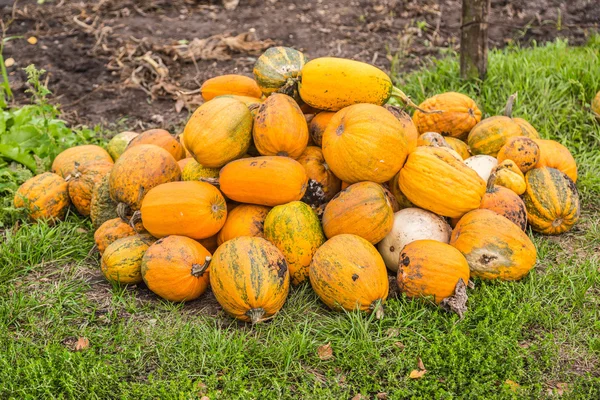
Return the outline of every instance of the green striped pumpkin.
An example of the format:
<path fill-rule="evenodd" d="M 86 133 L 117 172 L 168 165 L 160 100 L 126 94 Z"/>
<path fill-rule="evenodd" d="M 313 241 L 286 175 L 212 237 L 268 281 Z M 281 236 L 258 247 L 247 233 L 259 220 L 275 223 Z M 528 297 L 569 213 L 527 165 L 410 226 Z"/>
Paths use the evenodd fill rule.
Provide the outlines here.
<path fill-rule="evenodd" d="M 285 93 L 297 99 L 298 97 L 297 84 L 296 80 L 307 60 L 306 56 L 300 51 L 287 47 L 279 46 L 267 49 L 258 59 L 255 64 L 253 71 L 255 79 L 263 93 L 267 96 L 281 89 Z"/>
<path fill-rule="evenodd" d="M 94 187 L 91 198 L 90 207 L 90 215 L 94 228 L 99 228 L 104 222 L 118 217 L 117 210 L 117 203 L 111 199 L 109 189 L 109 174 L 106 174 Z"/>

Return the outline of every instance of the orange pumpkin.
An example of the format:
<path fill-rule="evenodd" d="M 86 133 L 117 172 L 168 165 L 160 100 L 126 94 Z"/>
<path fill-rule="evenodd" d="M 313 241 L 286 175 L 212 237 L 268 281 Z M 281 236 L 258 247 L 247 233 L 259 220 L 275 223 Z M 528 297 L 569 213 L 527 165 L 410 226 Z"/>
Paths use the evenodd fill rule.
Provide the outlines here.
<path fill-rule="evenodd" d="M 158 240 L 147 249 L 142 259 L 141 268 L 141 274 L 144 281 L 150 290 L 162 298 L 173 302 L 191 301 L 201 296 L 209 286 L 209 273 L 208 269 L 211 258 L 211 254 L 201 244 L 187 237 L 173 235 Z"/>
<path fill-rule="evenodd" d="M 527 213 L 525 205 L 522 199 L 513 191 L 505 187 L 494 185 L 492 179 L 488 183 L 487 191 L 483 197 L 479 208 L 493 211 L 505 217 L 517 225 L 523 230 L 525 230 L 527 225 Z"/>
<path fill-rule="evenodd" d="M 462 158 L 464 160 L 470 157 L 471 157 L 470 151 L 468 145 L 463 141 L 457 138 L 451 137 L 444 137 L 445 141 L 449 147 L 456 151 Z"/>
<path fill-rule="evenodd" d="M 208 101 L 218 96 L 225 95 L 237 95 L 258 98 L 262 97 L 262 92 L 254 79 L 242 75 L 232 74 L 227 75 L 223 75 L 211 78 L 205 81 L 200 88 L 201 95 L 204 101 Z"/>
<path fill-rule="evenodd" d="M 100 161 L 89 161 L 81 165 L 77 164 L 71 174 L 67 177 L 69 196 L 72 203 L 80 214 L 86 216 L 90 216 L 91 200 L 94 188 L 113 167 L 113 163 L 102 160 Z"/>
<path fill-rule="evenodd" d="M 216 168 L 205 167 L 200 164 L 192 158 L 190 162 L 182 169 L 182 177 L 181 177 L 183 181 L 200 181 L 204 178 L 218 178 L 220 169 Z"/>
<path fill-rule="evenodd" d="M 417 109 L 414 113 L 413 120 L 418 130 L 421 134 L 427 132 L 436 132 L 448 137 L 465 138 L 476 124 L 481 121 L 482 114 L 474 101 L 464 94 L 453 92 L 439 94 L 427 99 L 418 106 L 421 110 L 433 112 L 428 114 L 424 113 Z"/>
<path fill-rule="evenodd" d="M 400 123 L 404 132 L 408 145 L 408 153 L 412 152 L 417 146 L 418 136 L 419 138 L 419 133 L 417 128 L 409 114 L 408 114 L 398 107 L 387 104 L 383 106 L 393 115 L 395 116 Z"/>
<path fill-rule="evenodd" d="M 105 277 L 109 282 L 114 283 L 127 285 L 132 284 L 137 284 L 142 282 L 141 267 L 142 259 L 145 252 L 154 240 L 147 235 L 141 235 L 137 234 L 119 239 L 110 244 L 105 250 L 101 259 L 101 269 Z"/>
<path fill-rule="evenodd" d="M 341 181 L 330 169 L 326 161 L 320 148 L 315 146 L 308 146 L 297 161 L 305 168 L 309 180 L 307 189 L 303 199 L 304 202 L 316 207 L 331 200 L 341 189 Z"/>
<path fill-rule="evenodd" d="M 419 136 L 417 142 L 417 146 L 427 146 L 440 147 L 444 147 L 451 148 L 446 142 L 441 134 L 434 132 L 425 132 Z"/>
<path fill-rule="evenodd" d="M 538 145 L 540 149 L 540 157 L 535 167 L 536 168 L 548 167 L 557 169 L 567 175 L 572 181 L 576 183 L 578 178 L 577 169 L 577 165 L 570 151 L 564 146 L 556 141 L 550 140 L 537 139 L 535 141 Z"/>
<path fill-rule="evenodd" d="M 226 220 L 227 212 L 225 201 L 218 189 L 206 182 L 171 182 L 156 186 L 150 190 L 143 200 L 141 208 L 141 217 L 145 229 L 155 237 L 160 238 L 170 235 L 186 236 L 195 239 L 203 239 L 214 235 L 222 228 Z"/>
<path fill-rule="evenodd" d="M 120 218 L 114 218 L 103 223 L 94 233 L 94 240 L 100 254 L 102 255 L 108 246 L 117 240 L 122 238 L 135 235 L 136 231 L 127 223 Z"/>
<path fill-rule="evenodd" d="M 399 171 L 406 159 L 409 148 L 402 125 L 394 116 L 383 107 L 372 104 L 357 104 L 345 108 L 336 113 L 328 125 L 323 136 L 323 155 L 334 174 L 344 181 L 351 183 L 370 181 L 381 183 L 388 181 Z"/>
<path fill-rule="evenodd" d="M 138 133 L 129 131 L 124 131 L 116 135 L 107 143 L 106 148 L 107 151 L 110 155 L 115 162 L 126 149 L 129 144 L 133 139 L 139 135 Z"/>
<path fill-rule="evenodd" d="M 393 216 L 394 212 L 391 203 L 382 186 L 372 182 L 360 182 L 350 186 L 335 197 L 326 206 L 322 219 L 323 229 L 328 239 L 341 234 L 353 234 L 361 237 L 374 244 L 383 239 L 389 232 L 393 225 Z"/>
<path fill-rule="evenodd" d="M 329 122 L 335 114 L 335 112 L 322 111 L 315 115 L 310 122 L 308 126 L 310 135 L 315 144 L 320 147 L 322 146 L 322 138 L 326 128 Z"/>
<path fill-rule="evenodd" d="M 182 159 L 177 162 L 183 175 L 184 167 L 192 161 L 196 162 L 195 161 L 192 157 L 187 157 L 183 159 Z"/>
<path fill-rule="evenodd" d="M 24 182 L 18 189 L 14 198 L 14 204 L 15 208 L 27 208 L 30 217 L 34 220 L 46 220 L 51 224 L 58 220 L 63 219 L 70 204 L 68 190 L 68 184 L 62 177 L 53 173 L 47 172 L 31 178 Z"/>
<path fill-rule="evenodd" d="M 468 283 L 470 275 L 469 265 L 462 253 L 455 248 L 448 244 L 434 240 L 417 240 L 406 245 L 401 251 L 397 276 L 397 282 L 401 292 L 405 293 L 409 297 L 432 297 L 435 302 L 439 304 L 443 299 L 454 295 L 457 283 L 462 279 L 464 284 Z"/>
<path fill-rule="evenodd" d="M 345 310 L 352 311 L 358 309 L 362 311 L 375 312 L 377 317 L 381 318 L 384 314 L 382 305 L 388 297 L 389 287 L 387 272 L 384 261 L 373 245 L 361 237 L 350 234 L 342 234 L 334 237 L 325 242 L 315 253 L 309 268 L 309 277 L 312 288 L 322 301 L 333 310 Z"/>
<path fill-rule="evenodd" d="M 509 138 L 523 135 L 521 128 L 513 119 L 505 116 L 494 116 L 485 119 L 478 123 L 471 131 L 468 136 L 468 144 L 471 151 L 475 156 L 481 154 L 496 157 L 499 151 Z"/>
<path fill-rule="evenodd" d="M 75 162 L 81 165 L 89 161 L 106 161 L 112 163 L 113 161 L 108 152 L 101 147 L 96 145 L 82 145 L 66 149 L 56 156 L 52 164 L 51 171 L 65 178 L 72 172 L 75 166 Z"/>
<path fill-rule="evenodd" d="M 489 179 L 495 184 L 498 185 L 503 186 L 513 191 L 517 194 L 520 195 L 524 193 L 526 188 L 525 179 L 523 174 L 517 166 L 512 160 L 505 160 L 496 166 L 493 170 Z"/>
<path fill-rule="evenodd" d="M 471 275 L 484 279 L 518 280 L 525 276 L 533 267 L 536 261 L 537 252 L 534 245 L 526 234 L 516 225 L 506 218 L 490 210 L 484 209 L 479 209 L 470 212 L 463 216 L 454 229 L 451 238 L 450 244 L 462 252 L 469 264 Z"/>
<path fill-rule="evenodd" d="M 109 181 L 110 175 L 108 172 L 94 187 L 90 202 L 90 218 L 93 225 L 96 229 L 109 219 L 113 219 L 118 217 L 117 208 L 118 203 L 117 203 L 111 199 L 110 194 Z"/>
<path fill-rule="evenodd" d="M 534 139 L 538 139 L 541 137 L 540 136 L 536 129 L 527 121 L 521 118 L 513 118 L 513 121 L 520 127 L 522 136 L 529 137 L 527 138 Z"/>
<path fill-rule="evenodd" d="M 508 139 L 503 147 L 498 151 L 497 158 L 500 163 L 506 160 L 512 160 L 523 173 L 525 173 L 536 166 L 540 158 L 540 148 L 536 141 L 524 136 L 516 136 Z"/>
<path fill-rule="evenodd" d="M 178 138 L 171 135 L 168 131 L 161 129 L 152 129 L 144 132 L 134 138 L 128 145 L 127 150 L 142 144 L 150 144 L 158 146 L 166 150 L 173 156 L 176 161 L 186 158 L 186 150 L 181 144 Z"/>
<path fill-rule="evenodd" d="M 271 208 L 263 206 L 248 204 L 243 204 L 236 207 L 228 214 L 224 225 L 218 234 L 218 246 L 227 241 L 241 236 L 260 237 L 264 237 L 264 221 Z"/>
<path fill-rule="evenodd" d="M 263 321 L 272 317 L 281 309 L 287 297 L 289 290 L 289 275 L 287 263 L 282 253 L 273 244 L 262 238 L 242 236 L 223 243 L 214 254 L 210 267 L 210 284 L 216 299 L 227 313 L 240 320 L 255 323 Z"/>

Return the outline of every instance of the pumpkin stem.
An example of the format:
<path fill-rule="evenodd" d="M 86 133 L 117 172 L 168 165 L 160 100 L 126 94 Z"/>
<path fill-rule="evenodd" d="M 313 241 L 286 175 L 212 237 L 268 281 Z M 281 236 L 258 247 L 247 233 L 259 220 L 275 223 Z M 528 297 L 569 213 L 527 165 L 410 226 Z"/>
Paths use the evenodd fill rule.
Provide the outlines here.
<path fill-rule="evenodd" d="M 496 172 L 492 172 L 487 182 L 486 192 L 490 193 L 493 192 L 494 186 L 495 186 L 496 176 Z"/>
<path fill-rule="evenodd" d="M 384 316 L 384 310 L 382 302 L 379 298 L 371 304 L 370 308 L 375 315 L 376 319 L 381 320 Z"/>
<path fill-rule="evenodd" d="M 293 78 L 288 78 L 284 86 L 283 86 L 275 92 L 287 95 L 291 97 L 293 97 L 297 90 L 297 84 L 298 80 Z"/>
<path fill-rule="evenodd" d="M 513 106 L 517 98 L 518 94 L 516 91 L 514 94 L 510 95 L 507 101 L 504 112 L 505 116 L 512 118 L 512 116 Z"/>
<path fill-rule="evenodd" d="M 257 103 L 253 104 L 252 104 L 248 106 L 249 111 L 251 112 L 259 108 L 260 106 L 260 104 L 255 104 Z"/>
<path fill-rule="evenodd" d="M 119 203 L 116 208 L 117 215 L 125 222 L 129 222 L 127 218 L 127 216 L 131 210 L 129 206 L 125 203 Z"/>
<path fill-rule="evenodd" d="M 218 178 L 203 177 L 199 179 L 200 181 L 208 183 L 214 186 L 219 186 L 219 178 Z"/>
<path fill-rule="evenodd" d="M 254 308 L 249 310 L 244 314 L 247 316 L 251 319 L 252 324 L 255 324 L 264 320 L 263 317 L 266 311 L 262 308 Z"/>
<path fill-rule="evenodd" d="M 142 222 L 142 216 L 140 211 L 135 211 L 132 216 L 129 222 L 129 224 L 133 230 L 137 233 L 139 233 L 137 229 L 136 230 L 136 225 L 141 222 Z"/>
<path fill-rule="evenodd" d="M 206 256 L 205 261 L 203 264 L 193 264 L 192 267 L 191 274 L 195 277 L 200 277 L 205 273 L 209 266 L 212 259 L 212 257 L 210 256 Z"/>
<path fill-rule="evenodd" d="M 420 108 L 401 90 L 394 86 L 392 89 L 391 97 L 396 99 L 407 106 L 414 108 L 419 111 L 425 114 L 436 114 L 444 112 L 440 110 L 435 110 L 427 111 Z"/>

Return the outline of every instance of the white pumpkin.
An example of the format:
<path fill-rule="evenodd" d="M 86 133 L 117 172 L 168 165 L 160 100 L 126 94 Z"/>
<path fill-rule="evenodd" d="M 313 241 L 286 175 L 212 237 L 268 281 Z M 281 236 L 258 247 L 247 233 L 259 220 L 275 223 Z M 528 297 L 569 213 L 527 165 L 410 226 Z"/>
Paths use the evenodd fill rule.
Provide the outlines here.
<path fill-rule="evenodd" d="M 402 250 L 407 244 L 417 240 L 427 239 L 439 241 L 445 243 L 449 243 L 452 230 L 445 219 L 429 211 L 418 208 L 406 208 L 395 213 L 393 226 L 391 231 L 382 241 L 378 243 L 378 249 L 383 258 L 388 269 L 397 273 L 400 254 Z"/>
<path fill-rule="evenodd" d="M 488 181 L 492 171 L 498 164 L 498 160 L 494 157 L 487 155 L 475 155 L 464 160 L 465 164 L 477 172 L 480 177 L 485 181 Z"/>

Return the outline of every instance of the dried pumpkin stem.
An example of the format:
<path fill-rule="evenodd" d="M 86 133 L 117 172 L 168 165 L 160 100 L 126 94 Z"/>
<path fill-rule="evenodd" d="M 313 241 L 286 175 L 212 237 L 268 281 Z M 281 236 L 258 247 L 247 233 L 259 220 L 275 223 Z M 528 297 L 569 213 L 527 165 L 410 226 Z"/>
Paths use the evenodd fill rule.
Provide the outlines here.
<path fill-rule="evenodd" d="M 128 215 L 130 211 L 130 206 L 125 203 L 119 203 L 116 208 L 117 215 L 125 222 L 127 223 L 130 221 L 127 219 L 127 215 Z"/>
<path fill-rule="evenodd" d="M 266 311 L 262 308 L 254 308 L 249 310 L 244 314 L 249 317 L 253 325 L 264 320 L 263 317 Z"/>
<path fill-rule="evenodd" d="M 200 181 L 208 183 L 214 186 L 219 186 L 219 178 L 218 178 L 203 177 L 199 179 Z"/>
<path fill-rule="evenodd" d="M 260 106 L 260 104 L 252 104 L 248 106 L 249 111 L 251 112 L 259 108 Z"/>
<path fill-rule="evenodd" d="M 514 104 L 518 96 L 517 92 L 513 93 L 515 94 L 510 95 L 507 101 L 504 111 L 505 116 L 512 118 L 512 113 Z"/>
<path fill-rule="evenodd" d="M 205 261 L 203 264 L 193 264 L 192 267 L 191 274 L 196 277 L 200 277 L 205 273 L 209 266 L 212 259 L 212 257 L 210 256 L 206 256 Z"/>
<path fill-rule="evenodd" d="M 430 114 L 440 113 L 444 112 L 440 110 L 435 110 L 427 111 L 420 108 L 402 91 L 396 87 L 393 87 L 392 90 L 391 97 L 395 98 L 407 106 L 414 108 L 419 111 L 425 114 Z"/>
<path fill-rule="evenodd" d="M 496 173 L 494 172 L 492 172 L 489 178 L 488 178 L 486 190 L 487 192 L 491 192 L 493 189 L 495 185 L 496 177 Z"/>
<path fill-rule="evenodd" d="M 139 211 L 134 212 L 134 213 L 129 221 L 129 224 L 133 230 L 137 233 L 139 233 L 140 232 L 136 229 L 136 225 L 141 222 L 142 222 L 142 215 L 140 211 Z"/>

